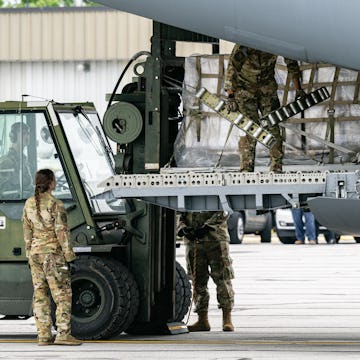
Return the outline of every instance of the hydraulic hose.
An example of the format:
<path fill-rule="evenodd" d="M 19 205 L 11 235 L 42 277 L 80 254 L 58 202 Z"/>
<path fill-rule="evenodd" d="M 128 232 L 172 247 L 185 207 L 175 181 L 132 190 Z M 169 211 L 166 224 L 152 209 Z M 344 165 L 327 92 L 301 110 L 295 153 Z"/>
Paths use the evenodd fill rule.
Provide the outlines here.
<path fill-rule="evenodd" d="M 151 53 L 147 51 L 141 51 L 139 52 L 138 52 L 132 56 L 127 64 L 123 70 L 119 78 L 111 95 L 107 106 L 107 110 L 108 110 L 115 96 L 117 90 L 125 74 L 132 63 L 134 61 L 141 56 L 145 55 L 147 56 L 151 56 Z"/>

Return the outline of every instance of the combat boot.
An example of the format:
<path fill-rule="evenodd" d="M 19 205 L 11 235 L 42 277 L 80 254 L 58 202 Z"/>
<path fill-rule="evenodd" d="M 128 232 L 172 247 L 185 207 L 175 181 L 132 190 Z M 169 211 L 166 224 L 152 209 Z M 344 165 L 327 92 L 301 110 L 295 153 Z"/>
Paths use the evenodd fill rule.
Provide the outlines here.
<path fill-rule="evenodd" d="M 188 326 L 189 333 L 190 332 L 209 331 L 211 330 L 210 325 L 208 319 L 208 312 L 206 311 L 200 311 L 202 312 L 198 312 L 198 321 L 192 325 Z"/>
<path fill-rule="evenodd" d="M 83 342 L 79 340 L 70 335 L 59 335 L 61 336 L 57 336 L 54 342 L 54 345 L 64 345 L 75 346 L 83 344 L 81 343 Z"/>
<path fill-rule="evenodd" d="M 39 337 L 38 340 L 38 346 L 45 346 L 52 345 L 54 344 L 55 336 L 51 335 L 50 337 Z"/>
<path fill-rule="evenodd" d="M 222 309 L 223 313 L 223 331 L 234 331 L 234 327 L 232 323 L 231 316 L 231 309 L 224 308 Z"/>

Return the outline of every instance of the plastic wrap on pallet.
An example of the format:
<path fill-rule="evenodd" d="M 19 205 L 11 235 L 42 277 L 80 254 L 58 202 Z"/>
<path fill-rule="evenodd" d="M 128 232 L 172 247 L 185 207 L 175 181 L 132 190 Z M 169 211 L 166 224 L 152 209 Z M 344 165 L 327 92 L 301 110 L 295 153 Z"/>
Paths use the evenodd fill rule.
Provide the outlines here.
<path fill-rule="evenodd" d="M 233 128 L 227 141 L 230 124 L 225 120 L 220 118 L 211 110 L 204 105 L 196 103 L 195 94 L 200 87 L 204 87 L 213 93 L 217 93 L 218 88 L 222 89 L 219 95 L 226 97 L 223 88 L 223 78 L 219 78 L 219 55 L 210 55 L 206 56 L 192 56 L 185 59 L 185 74 L 183 94 L 183 104 L 186 114 L 175 143 L 175 159 L 178 167 L 193 167 L 212 166 L 216 165 L 222 151 L 221 166 L 239 166 L 238 137 L 245 134 L 238 129 Z M 359 121 L 335 121 L 335 143 L 356 151 L 360 150 L 358 138 Z M 319 67 L 315 74 L 314 84 L 319 83 L 330 83 L 334 80 L 335 67 L 329 66 L 325 67 Z M 335 105 L 335 117 L 360 116 L 360 104 L 350 104 L 348 105 Z M 297 164 L 309 161 L 309 157 L 298 151 L 285 148 L 284 164 Z M 324 139 L 327 131 L 327 122 L 307 122 L 305 131 Z M 328 104 L 321 104 L 304 111 L 304 118 L 328 118 Z M 326 161 L 327 154 L 325 145 L 307 138 L 306 143 L 307 151 L 318 155 Z M 354 95 L 354 86 L 340 86 L 336 89 L 335 100 L 352 100 Z M 256 150 L 256 165 L 265 166 L 269 165 L 268 149 L 258 143 Z M 296 149 L 301 149 L 301 137 L 286 129 L 286 141 Z M 339 81 L 356 81 L 358 72 L 346 69 L 341 69 L 339 75 Z M 276 80 L 281 85 L 285 85 L 287 72 L 285 67 L 277 66 L 276 71 Z M 303 83 L 309 83 L 311 69 L 302 71 Z M 335 153 L 335 160 L 349 161 L 346 155 Z M 294 100 L 295 94 L 293 90 L 288 94 L 287 103 Z M 225 55 L 222 72 L 226 72 L 227 58 Z M 283 97 L 283 91 L 279 90 L 278 93 L 281 104 Z M 279 65 L 285 65 L 283 58 L 279 57 L 278 61 Z M 300 129 L 300 123 L 292 125 Z"/>
<path fill-rule="evenodd" d="M 228 121 L 219 117 L 215 112 L 204 105 L 196 102 L 195 95 L 199 88 L 204 87 L 213 93 L 217 93 L 218 85 L 218 81 L 222 82 L 220 86 L 221 91 L 219 95 L 226 97 L 223 88 L 223 78 L 219 78 L 219 56 L 215 55 L 195 57 L 194 56 L 186 58 L 185 63 L 185 74 L 183 94 L 183 105 L 186 112 L 186 116 L 183 122 L 175 143 L 175 159 L 178 167 L 191 167 L 214 166 L 217 162 L 226 140 L 229 131 L 230 125 Z M 220 163 L 225 166 L 237 166 L 239 163 L 239 158 L 237 146 L 240 130 L 234 128 L 232 131 L 225 148 L 223 161 Z M 227 65 L 227 59 L 225 58 L 223 64 L 223 73 L 226 69 Z M 199 72 L 197 66 L 198 61 L 200 63 L 201 73 L 204 76 L 199 76 Z M 201 120 L 197 120 L 199 112 L 198 109 L 202 113 Z"/>

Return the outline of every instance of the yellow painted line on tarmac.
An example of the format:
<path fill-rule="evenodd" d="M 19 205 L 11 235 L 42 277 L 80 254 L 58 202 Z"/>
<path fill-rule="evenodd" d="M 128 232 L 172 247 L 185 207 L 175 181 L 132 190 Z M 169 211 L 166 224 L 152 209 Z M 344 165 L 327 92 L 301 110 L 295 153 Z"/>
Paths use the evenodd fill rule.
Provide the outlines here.
<path fill-rule="evenodd" d="M 35 340 L 18 339 L 0 339 L 0 343 L 33 343 L 38 341 Z"/>
<path fill-rule="evenodd" d="M 117 344 L 115 343 L 128 344 L 140 344 L 144 345 L 149 344 L 156 345 L 177 344 L 200 345 L 307 345 L 322 346 L 326 345 L 337 346 L 341 345 L 350 346 L 360 346 L 360 341 L 306 341 L 296 340 L 288 341 L 266 340 L 122 340 L 87 340 L 83 343 L 110 343 Z M 0 343 L 37 343 L 37 340 L 17 339 L 0 339 Z"/>
<path fill-rule="evenodd" d="M 295 341 L 283 341 L 261 340 L 95 340 L 91 341 L 85 341 L 92 343 L 100 343 L 104 342 L 113 343 L 141 344 L 190 344 L 209 345 L 207 344 L 219 345 L 223 344 L 230 345 L 360 345 L 360 341 Z"/>

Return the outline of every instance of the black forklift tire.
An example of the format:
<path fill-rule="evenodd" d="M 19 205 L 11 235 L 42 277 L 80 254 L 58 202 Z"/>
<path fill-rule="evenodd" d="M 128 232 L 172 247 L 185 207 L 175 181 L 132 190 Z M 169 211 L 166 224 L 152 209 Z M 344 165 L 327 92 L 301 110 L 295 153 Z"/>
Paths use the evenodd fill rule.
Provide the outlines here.
<path fill-rule="evenodd" d="M 175 296 L 175 318 L 167 320 L 170 322 L 181 322 L 188 311 L 190 306 L 192 297 L 191 286 L 190 282 L 186 273 L 182 266 L 176 261 L 176 273 Z M 164 324 L 160 324 L 156 321 L 152 322 L 141 322 L 137 323 L 136 320 L 126 331 L 126 333 L 134 335 L 155 334 L 164 333 Z"/>
<path fill-rule="evenodd" d="M 127 284 L 129 285 L 130 295 L 130 307 L 129 314 L 127 318 L 121 326 L 121 329 L 117 329 L 113 335 L 119 334 L 127 329 L 134 321 L 138 312 L 140 300 L 139 292 L 137 284 L 133 276 L 126 267 L 124 272 L 124 266 L 119 262 L 113 259 L 113 262 L 118 272 L 122 272 L 123 274 L 127 274 L 128 279 Z"/>
<path fill-rule="evenodd" d="M 191 285 L 188 277 L 183 267 L 176 261 L 176 284 L 175 291 L 176 295 L 175 314 L 175 318 L 170 321 L 177 322 L 182 321 L 189 309 L 191 302 L 192 294 L 191 289 Z"/>
<path fill-rule="evenodd" d="M 139 295 L 136 283 L 132 275 L 127 268 L 117 261 L 89 255 L 81 255 L 74 263 L 75 272 L 72 276 L 72 319 L 71 324 L 72 334 L 79 339 L 90 340 L 106 339 L 124 331 L 133 321 L 136 315 L 139 302 Z M 55 319 L 55 306 L 52 315 Z"/>
<path fill-rule="evenodd" d="M 353 237 L 356 243 L 360 243 L 360 237 L 356 236 Z"/>

